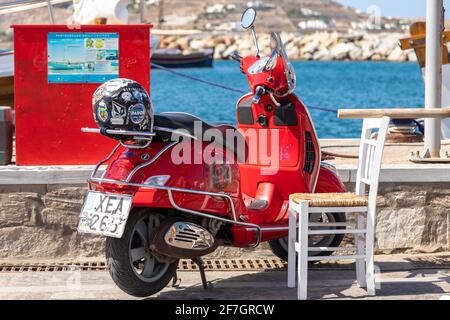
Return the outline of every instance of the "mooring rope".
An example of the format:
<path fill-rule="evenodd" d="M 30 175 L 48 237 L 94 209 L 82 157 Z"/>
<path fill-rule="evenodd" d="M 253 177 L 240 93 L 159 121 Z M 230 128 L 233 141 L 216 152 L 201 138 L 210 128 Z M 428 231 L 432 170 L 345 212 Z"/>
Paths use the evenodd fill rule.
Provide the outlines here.
<path fill-rule="evenodd" d="M 245 91 L 241 90 L 230 87 L 224 85 L 209 81 L 205 80 L 192 76 L 179 72 L 151 62 L 151 66 L 160 69 L 178 76 L 183 77 L 188 79 L 206 84 L 230 91 L 242 94 L 248 93 Z"/>
<path fill-rule="evenodd" d="M 199 82 L 226 90 L 242 94 L 246 94 L 248 92 L 241 90 L 237 89 L 210 81 L 206 80 L 196 77 L 185 74 L 168 68 L 151 62 L 151 67 L 165 71 L 181 77 L 182 77 L 195 81 Z M 308 105 L 308 108 L 311 109 L 322 110 L 320 111 L 331 112 L 337 114 L 337 110 L 336 109 L 326 108 L 327 107 L 314 106 Z"/>

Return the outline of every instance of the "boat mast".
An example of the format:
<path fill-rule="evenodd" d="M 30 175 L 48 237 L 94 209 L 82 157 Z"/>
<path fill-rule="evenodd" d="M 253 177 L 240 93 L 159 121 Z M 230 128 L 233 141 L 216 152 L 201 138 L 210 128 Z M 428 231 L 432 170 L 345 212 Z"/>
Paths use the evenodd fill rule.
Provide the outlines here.
<path fill-rule="evenodd" d="M 164 0 L 159 0 L 158 3 L 158 29 L 161 29 L 162 25 L 162 24 L 164 21 Z"/>
<path fill-rule="evenodd" d="M 427 0 L 426 25 L 426 46 L 425 91 L 425 109 L 441 108 L 442 106 L 442 47 L 443 44 L 441 35 L 443 30 L 443 0 Z M 439 158 L 441 146 L 441 119 L 425 119 L 425 153 L 424 158 Z"/>
<path fill-rule="evenodd" d="M 53 14 L 53 9 L 52 5 L 51 0 L 47 0 L 47 6 L 48 8 L 51 21 L 52 24 L 55 24 L 54 13 Z"/>
<path fill-rule="evenodd" d="M 144 23 L 145 15 L 145 4 L 144 0 L 140 0 L 139 4 L 140 6 L 140 23 L 142 24 Z"/>

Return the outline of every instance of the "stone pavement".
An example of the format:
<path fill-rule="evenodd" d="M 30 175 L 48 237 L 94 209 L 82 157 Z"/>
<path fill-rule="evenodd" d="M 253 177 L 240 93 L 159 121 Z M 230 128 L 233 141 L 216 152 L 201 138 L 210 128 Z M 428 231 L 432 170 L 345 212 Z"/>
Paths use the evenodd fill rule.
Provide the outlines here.
<path fill-rule="evenodd" d="M 385 255 L 376 257 L 376 264 L 381 272 L 377 274 L 378 289 L 376 297 L 367 297 L 364 290 L 355 285 L 353 265 L 346 263 L 319 264 L 312 269 L 309 279 L 309 298 L 314 299 L 377 299 L 450 300 L 450 253 L 426 255 Z M 63 271 L 59 272 L 0 272 L 0 299 L 133 299 L 115 286 L 107 271 Z M 199 272 L 185 271 L 177 273 L 181 281 L 178 288 L 169 287 L 148 299 L 256 299 L 283 300 L 296 298 L 296 289 L 287 289 L 286 284 L 287 275 L 285 270 L 257 271 L 237 271 L 209 271 L 206 278 L 213 283 L 213 288 L 206 291 L 201 287 Z"/>

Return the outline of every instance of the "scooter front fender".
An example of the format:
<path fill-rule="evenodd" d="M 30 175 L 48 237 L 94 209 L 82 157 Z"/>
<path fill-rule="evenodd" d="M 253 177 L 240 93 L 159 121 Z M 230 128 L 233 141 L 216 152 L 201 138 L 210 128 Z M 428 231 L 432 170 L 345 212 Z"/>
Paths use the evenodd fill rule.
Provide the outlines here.
<path fill-rule="evenodd" d="M 331 169 L 327 167 L 322 165 L 320 168 L 319 175 L 315 191 L 315 193 L 343 193 L 348 191 L 338 176 L 336 172 Z"/>

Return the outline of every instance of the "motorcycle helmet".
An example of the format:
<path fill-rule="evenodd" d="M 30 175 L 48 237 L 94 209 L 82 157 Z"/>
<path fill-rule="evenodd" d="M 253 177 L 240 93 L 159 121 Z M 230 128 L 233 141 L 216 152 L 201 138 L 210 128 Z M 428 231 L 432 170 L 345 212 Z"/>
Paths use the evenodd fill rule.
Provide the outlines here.
<path fill-rule="evenodd" d="M 93 113 L 95 121 L 100 128 L 133 131 L 152 131 L 153 125 L 154 114 L 150 97 L 144 88 L 138 82 L 128 79 L 119 78 L 117 79 L 109 80 L 98 87 L 93 96 Z"/>

